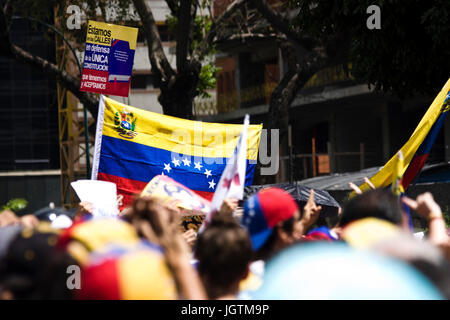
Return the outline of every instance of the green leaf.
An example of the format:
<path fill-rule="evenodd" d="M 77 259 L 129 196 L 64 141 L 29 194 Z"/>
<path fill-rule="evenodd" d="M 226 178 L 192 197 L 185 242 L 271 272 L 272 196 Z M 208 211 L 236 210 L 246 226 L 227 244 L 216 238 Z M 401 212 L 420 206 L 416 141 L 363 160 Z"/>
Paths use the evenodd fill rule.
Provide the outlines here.
<path fill-rule="evenodd" d="M 222 69 L 218 67 L 216 67 L 214 61 L 203 66 L 202 67 L 199 76 L 199 83 L 197 88 L 199 92 L 199 96 L 205 98 L 207 98 L 211 96 L 207 91 L 207 90 L 214 89 L 216 85 L 216 81 L 217 79 L 216 77 L 217 73 Z"/>
<path fill-rule="evenodd" d="M 22 198 L 15 198 L 8 201 L 7 204 L 2 207 L 3 210 L 7 209 L 12 211 L 17 212 L 26 208 L 28 204 L 28 202 L 26 199 Z"/>

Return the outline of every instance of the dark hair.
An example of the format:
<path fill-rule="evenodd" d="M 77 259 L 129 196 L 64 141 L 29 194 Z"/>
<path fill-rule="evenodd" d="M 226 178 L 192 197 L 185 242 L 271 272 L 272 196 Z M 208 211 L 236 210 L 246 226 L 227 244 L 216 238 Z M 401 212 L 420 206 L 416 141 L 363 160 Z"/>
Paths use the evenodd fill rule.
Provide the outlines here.
<path fill-rule="evenodd" d="M 420 259 L 416 258 L 406 262 L 408 262 L 419 271 L 428 278 L 446 299 L 450 299 L 450 265 L 444 258 L 440 259 L 438 263 L 434 263 L 425 259 Z"/>
<path fill-rule="evenodd" d="M 14 299 L 20 300 L 25 299 L 54 300 L 52 299 L 67 300 L 74 298 L 74 290 L 70 290 L 67 286 L 67 278 L 68 280 L 67 268 L 72 265 L 77 266 L 77 262 L 66 252 L 58 249 L 54 247 L 53 243 L 56 243 L 56 235 L 52 234 L 42 234 L 36 233 L 29 238 L 25 238 L 20 235 L 11 243 L 8 253 L 0 263 L 0 284 L 1 290 L 11 292 Z"/>
<path fill-rule="evenodd" d="M 216 213 L 207 228 L 198 237 L 195 249 L 195 256 L 199 261 L 198 266 L 198 270 L 207 291 L 209 298 L 213 299 L 231 293 L 232 286 L 244 276 L 248 269 L 248 265 L 252 258 L 252 248 L 249 236 L 246 230 L 241 227 L 231 215 Z"/>
<path fill-rule="evenodd" d="M 376 189 L 368 191 L 356 196 L 347 203 L 344 208 L 342 214 L 339 225 L 344 226 L 349 223 L 363 218 L 372 217 L 382 219 L 393 223 L 399 226 L 402 222 L 402 211 L 398 197 L 393 194 L 390 190 L 384 189 Z"/>
<path fill-rule="evenodd" d="M 295 217 L 292 217 L 287 220 L 283 221 L 280 226 L 275 226 L 263 246 L 258 249 L 255 254 L 254 257 L 255 260 L 268 260 L 272 255 L 276 253 L 273 249 L 276 241 L 277 235 L 277 229 L 280 228 L 289 233 L 291 233 L 294 231 Z"/>

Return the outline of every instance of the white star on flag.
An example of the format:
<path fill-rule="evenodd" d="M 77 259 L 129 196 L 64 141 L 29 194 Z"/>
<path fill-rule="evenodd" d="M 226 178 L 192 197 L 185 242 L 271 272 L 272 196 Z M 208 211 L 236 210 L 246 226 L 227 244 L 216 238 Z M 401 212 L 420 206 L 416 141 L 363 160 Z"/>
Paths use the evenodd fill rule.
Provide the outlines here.
<path fill-rule="evenodd" d="M 164 163 L 164 170 L 165 170 L 169 173 L 171 169 L 170 164 L 171 163 L 168 164 Z"/>
<path fill-rule="evenodd" d="M 190 166 L 190 162 L 192 162 L 186 158 L 182 160 L 185 166 Z"/>
<path fill-rule="evenodd" d="M 209 188 L 215 189 L 214 188 L 216 184 L 213 179 L 212 181 L 207 183 L 209 183 Z"/>
<path fill-rule="evenodd" d="M 205 174 L 207 177 L 208 179 L 209 177 L 209 176 L 213 175 L 211 174 L 211 170 L 209 170 L 205 169 Z"/>
<path fill-rule="evenodd" d="M 196 169 L 200 170 L 201 172 L 202 164 L 201 166 L 200 162 L 194 162 L 195 168 Z"/>
<path fill-rule="evenodd" d="M 180 164 L 178 159 L 173 159 L 172 162 L 173 163 L 175 167 L 179 166 Z"/>

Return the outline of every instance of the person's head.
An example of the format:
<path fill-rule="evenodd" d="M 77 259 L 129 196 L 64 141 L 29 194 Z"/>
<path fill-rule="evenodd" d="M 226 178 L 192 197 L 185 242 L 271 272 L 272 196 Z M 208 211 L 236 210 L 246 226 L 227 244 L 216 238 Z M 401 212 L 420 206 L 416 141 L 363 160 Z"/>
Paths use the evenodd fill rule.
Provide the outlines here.
<path fill-rule="evenodd" d="M 153 247 L 147 247 L 134 250 L 127 250 L 120 254 L 106 255 L 101 259 L 83 267 L 81 274 L 81 288 L 77 293 L 76 298 L 80 300 L 171 300 L 177 299 L 177 294 L 176 285 L 172 273 L 165 262 L 164 255 L 159 248 Z"/>
<path fill-rule="evenodd" d="M 390 190 L 380 189 L 375 189 L 363 193 L 352 198 L 345 206 L 341 216 L 339 225 L 342 227 L 354 221 L 361 219 L 370 217 L 385 220 L 399 226 L 403 223 L 402 215 L 403 215 L 399 200 Z"/>
<path fill-rule="evenodd" d="M 74 296 L 74 291 L 69 289 L 67 285 L 68 274 L 67 271 L 70 266 L 77 266 L 77 262 L 67 253 L 56 248 L 56 244 L 58 239 L 56 234 L 52 233 L 41 233 L 28 229 L 24 229 L 10 244 L 8 251 L 0 265 L 0 299 L 72 299 Z"/>
<path fill-rule="evenodd" d="M 401 232 L 397 237 L 391 238 L 377 244 L 372 248 L 375 252 L 401 260 L 409 264 L 428 278 L 440 291 L 446 299 L 450 299 L 450 264 L 442 253 L 439 248 L 426 241 L 421 241 L 414 238 L 409 234 Z"/>
<path fill-rule="evenodd" d="M 243 229 L 231 215 L 217 213 L 213 217 L 209 225 L 198 237 L 195 249 L 195 254 L 198 261 L 198 271 L 210 299 L 215 299 L 227 296 L 234 296 L 238 293 L 240 281 L 247 277 L 249 264 L 252 258 L 252 251 L 250 239 L 245 229 Z"/>
<path fill-rule="evenodd" d="M 70 228 L 64 230 L 60 235 L 58 241 L 58 247 L 66 251 L 79 262 L 80 265 L 86 265 L 90 258 L 91 253 L 97 251 L 102 251 L 111 244 L 121 244 L 125 246 L 135 246 L 140 240 L 136 231 L 133 226 L 126 222 L 119 219 L 99 218 L 98 219 L 80 220 L 72 225 Z"/>
<path fill-rule="evenodd" d="M 256 253 L 255 258 L 266 260 L 280 250 L 296 241 L 295 232 L 295 226 L 300 214 L 299 209 L 296 202 L 288 193 L 281 189 L 277 188 L 268 188 L 260 191 L 248 199 L 244 204 L 244 213 L 241 223 L 249 231 L 253 249 Z"/>

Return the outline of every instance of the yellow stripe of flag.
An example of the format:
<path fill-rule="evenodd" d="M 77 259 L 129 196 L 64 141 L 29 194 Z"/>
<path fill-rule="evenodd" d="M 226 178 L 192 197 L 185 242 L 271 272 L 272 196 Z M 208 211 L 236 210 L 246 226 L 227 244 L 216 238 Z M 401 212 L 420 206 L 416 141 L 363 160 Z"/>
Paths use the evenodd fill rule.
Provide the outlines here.
<path fill-rule="evenodd" d="M 218 157 L 227 158 L 231 157 L 240 135 L 243 125 L 230 124 L 208 123 L 183 119 L 160 114 L 132 107 L 113 100 L 104 96 L 105 106 L 103 126 L 103 135 L 162 149 L 187 155 L 202 157 Z M 262 125 L 250 125 L 248 128 L 248 139 L 247 160 L 256 160 L 258 151 Z M 117 130 L 117 118 L 120 122 L 123 112 L 134 115 L 128 120 L 135 121 L 135 126 L 134 130 L 136 134 L 133 138 L 125 137 Z"/>

